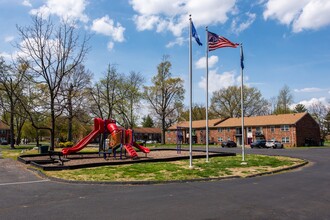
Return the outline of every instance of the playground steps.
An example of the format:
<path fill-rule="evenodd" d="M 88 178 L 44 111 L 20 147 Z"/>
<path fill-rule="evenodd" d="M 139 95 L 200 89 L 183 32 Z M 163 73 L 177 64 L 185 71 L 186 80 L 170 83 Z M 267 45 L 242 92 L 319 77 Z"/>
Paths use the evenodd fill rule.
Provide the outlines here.
<path fill-rule="evenodd" d="M 132 146 L 128 144 L 127 144 L 123 146 L 125 147 L 125 148 L 128 153 L 131 157 L 132 158 L 137 158 L 138 156 L 136 152 Z"/>

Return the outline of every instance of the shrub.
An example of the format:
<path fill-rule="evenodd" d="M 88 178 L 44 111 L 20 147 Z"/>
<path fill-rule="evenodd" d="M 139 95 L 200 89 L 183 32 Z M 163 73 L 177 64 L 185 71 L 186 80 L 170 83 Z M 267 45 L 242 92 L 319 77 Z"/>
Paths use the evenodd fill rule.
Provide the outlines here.
<path fill-rule="evenodd" d="M 67 142 L 60 142 L 58 146 L 61 148 L 66 148 L 71 147 L 75 144 L 74 143 L 70 141 L 65 141 Z"/>

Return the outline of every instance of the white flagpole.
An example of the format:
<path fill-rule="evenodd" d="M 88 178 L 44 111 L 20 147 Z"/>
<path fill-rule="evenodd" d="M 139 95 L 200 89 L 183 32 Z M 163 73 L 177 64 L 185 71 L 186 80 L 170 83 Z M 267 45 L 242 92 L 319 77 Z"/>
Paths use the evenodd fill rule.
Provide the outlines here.
<path fill-rule="evenodd" d="M 208 46 L 209 48 L 208 41 L 208 27 L 206 27 L 206 135 L 205 133 L 206 141 L 206 162 L 209 162 L 209 132 L 208 115 L 208 70 Z"/>
<path fill-rule="evenodd" d="M 242 128 L 242 160 L 241 164 L 244 165 L 248 164 L 245 161 L 245 140 L 244 123 L 244 111 L 243 92 L 243 67 L 241 62 L 241 108 Z M 242 44 L 240 46 L 240 59 L 242 63 L 243 61 L 241 60 L 243 55 L 243 51 Z"/>
<path fill-rule="evenodd" d="M 188 16 L 190 16 L 189 21 L 189 76 L 190 94 L 190 99 L 189 104 L 190 102 L 189 113 L 189 157 L 190 159 L 189 168 L 191 168 L 193 167 L 192 162 L 192 22 L 191 15 Z"/>

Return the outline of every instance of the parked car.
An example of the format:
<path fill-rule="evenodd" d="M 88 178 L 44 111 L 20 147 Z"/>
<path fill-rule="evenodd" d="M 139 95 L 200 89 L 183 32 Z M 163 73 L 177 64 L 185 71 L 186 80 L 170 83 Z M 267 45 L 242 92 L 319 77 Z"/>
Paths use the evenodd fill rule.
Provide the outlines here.
<path fill-rule="evenodd" d="M 249 147 L 254 148 L 265 148 L 266 146 L 266 140 L 257 140 L 249 145 L 251 146 Z"/>
<path fill-rule="evenodd" d="M 153 144 L 158 142 L 155 140 L 147 140 L 146 143 L 149 144 Z"/>
<path fill-rule="evenodd" d="M 273 149 L 278 148 L 283 148 L 283 144 L 281 142 L 274 140 L 268 140 L 266 143 L 266 147 L 271 148 L 275 148 Z"/>
<path fill-rule="evenodd" d="M 237 144 L 233 141 L 223 141 L 221 144 L 222 147 L 237 147 Z"/>
<path fill-rule="evenodd" d="M 1 145 L 8 145 L 8 142 L 6 140 L 2 140 L 1 143 Z"/>

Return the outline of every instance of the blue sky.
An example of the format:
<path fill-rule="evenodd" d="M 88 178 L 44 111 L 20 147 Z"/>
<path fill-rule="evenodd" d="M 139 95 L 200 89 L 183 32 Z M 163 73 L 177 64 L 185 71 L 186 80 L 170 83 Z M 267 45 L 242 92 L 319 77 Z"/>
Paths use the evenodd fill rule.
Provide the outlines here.
<path fill-rule="evenodd" d="M 97 1 L 85 0 L 0 0 L 0 54 L 8 59 L 15 55 L 15 49 L 12 45 L 19 40 L 17 33 L 16 25 L 23 26 L 31 24 L 31 16 L 39 12 L 47 16 L 72 19 L 77 21 L 77 26 L 80 30 L 92 35 L 90 42 L 91 50 L 87 57 L 86 65 L 94 74 L 95 80 L 99 79 L 105 71 L 109 63 L 116 64 L 119 71 L 125 73 L 132 71 L 140 72 L 146 78 L 146 84 L 150 84 L 150 80 L 156 73 L 156 67 L 161 61 L 163 55 L 169 55 L 172 63 L 172 74 L 185 80 L 186 98 L 184 104 L 188 105 L 188 36 L 189 14 L 191 14 L 198 33 L 204 46 L 200 47 L 193 41 L 193 103 L 205 104 L 205 27 L 216 34 L 224 36 L 234 42 L 243 43 L 245 60 L 244 83 L 249 86 L 257 87 L 266 99 L 277 96 L 279 91 L 284 85 L 288 85 L 292 92 L 295 103 L 303 103 L 308 107 L 312 103 L 318 101 L 328 105 L 330 94 L 330 0 L 260 0 L 256 1 L 236 0 L 153 0 L 101 0 Z M 240 79 L 240 72 L 239 49 L 227 48 L 222 48 L 209 53 L 209 92 L 232 85 L 239 85 Z"/>

